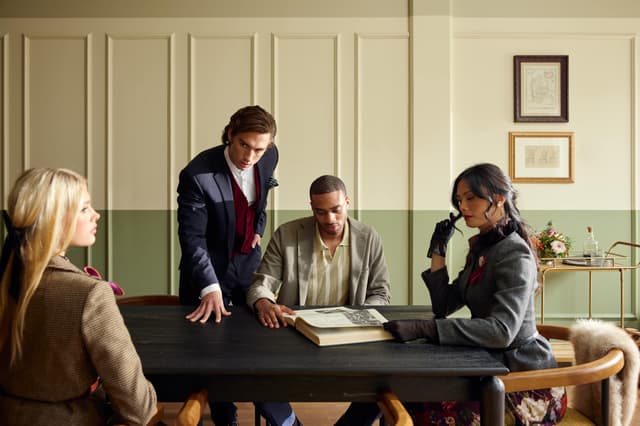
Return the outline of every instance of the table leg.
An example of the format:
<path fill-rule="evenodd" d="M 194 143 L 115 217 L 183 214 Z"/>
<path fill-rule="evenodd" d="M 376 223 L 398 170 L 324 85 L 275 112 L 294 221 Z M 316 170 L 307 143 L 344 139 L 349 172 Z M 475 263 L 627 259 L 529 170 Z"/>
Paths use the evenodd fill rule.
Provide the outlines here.
<path fill-rule="evenodd" d="M 592 317 L 593 296 L 593 274 L 590 270 L 589 273 L 589 319 L 593 318 Z"/>
<path fill-rule="evenodd" d="M 482 378 L 481 415 L 481 425 L 486 426 L 503 426 L 504 424 L 505 396 L 504 385 L 502 381 L 494 376 Z"/>
<path fill-rule="evenodd" d="M 541 280 L 540 299 L 540 324 L 544 324 L 544 299 L 545 279 L 545 270 L 542 274 Z"/>
<path fill-rule="evenodd" d="M 621 292 L 620 299 L 620 325 L 623 329 L 624 327 L 624 272 L 621 268 L 620 271 L 620 294 Z"/>

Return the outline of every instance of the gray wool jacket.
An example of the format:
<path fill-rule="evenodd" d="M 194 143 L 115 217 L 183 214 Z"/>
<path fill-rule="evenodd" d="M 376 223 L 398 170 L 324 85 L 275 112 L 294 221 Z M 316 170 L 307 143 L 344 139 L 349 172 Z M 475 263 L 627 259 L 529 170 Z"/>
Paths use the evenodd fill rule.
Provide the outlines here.
<path fill-rule="evenodd" d="M 534 306 L 534 293 L 537 281 L 537 269 L 536 260 L 528 245 L 515 231 L 503 239 L 475 254 L 469 254 L 464 269 L 450 285 L 448 272 L 446 268 L 433 272 L 426 270 L 422 275 L 430 293 L 440 344 L 453 345 L 480 346 L 487 349 L 512 371 L 553 368 L 556 364 L 549 342 L 537 333 Z M 465 305 L 470 309 L 472 318 L 445 318 Z"/>

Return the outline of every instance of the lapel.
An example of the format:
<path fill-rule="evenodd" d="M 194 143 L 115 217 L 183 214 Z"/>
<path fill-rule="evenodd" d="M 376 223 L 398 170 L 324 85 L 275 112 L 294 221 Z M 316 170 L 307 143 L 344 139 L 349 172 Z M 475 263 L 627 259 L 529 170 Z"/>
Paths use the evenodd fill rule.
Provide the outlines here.
<path fill-rule="evenodd" d="M 350 276 L 349 299 L 351 305 L 356 298 L 356 294 L 362 271 L 362 262 L 360 254 L 367 252 L 365 232 L 360 232 L 358 228 L 360 227 L 359 223 L 349 217 L 348 216 L 350 239 Z"/>
<path fill-rule="evenodd" d="M 222 149 L 216 159 L 218 163 L 212 174 L 212 179 L 215 185 L 217 186 L 222 197 L 221 201 L 224 207 L 226 215 L 226 224 L 227 229 L 235 230 L 235 212 L 233 197 L 233 192 L 228 169 L 223 150 Z M 227 241 L 229 251 L 231 251 L 233 246 L 233 237 Z M 235 236 L 235 231 L 230 234 Z"/>
<path fill-rule="evenodd" d="M 255 184 L 258 191 L 258 198 L 257 202 L 258 210 L 260 210 L 264 204 L 268 192 L 264 183 L 262 182 L 267 178 L 263 179 L 265 166 L 263 161 L 259 161 L 254 167 L 256 168 L 256 180 Z"/>
<path fill-rule="evenodd" d="M 309 285 L 308 280 L 313 257 L 313 250 L 315 234 L 315 220 L 312 216 L 309 220 L 302 222 L 297 230 L 297 236 L 296 234 L 298 252 L 297 254 L 299 293 L 299 301 L 302 305 L 306 299 Z"/>

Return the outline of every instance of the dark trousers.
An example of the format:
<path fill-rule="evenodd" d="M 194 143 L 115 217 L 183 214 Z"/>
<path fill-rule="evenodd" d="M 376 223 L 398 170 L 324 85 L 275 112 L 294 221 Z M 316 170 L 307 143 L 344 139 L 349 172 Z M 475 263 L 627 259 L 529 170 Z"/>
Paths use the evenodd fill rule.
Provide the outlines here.
<path fill-rule="evenodd" d="M 225 305 L 241 306 L 246 304 L 246 293 L 252 282 L 253 273 L 257 268 L 261 255 L 261 250 L 257 249 L 248 254 L 236 254 L 231 261 L 224 279 L 221 285 Z M 254 404 L 259 414 L 271 425 L 280 426 L 290 417 L 293 411 L 289 403 L 271 402 L 256 402 Z M 212 420 L 216 426 L 230 425 L 236 418 L 237 407 L 231 402 L 223 402 L 209 401 Z"/>
<path fill-rule="evenodd" d="M 370 426 L 380 417 L 381 413 L 377 403 L 373 402 L 353 402 L 335 424 L 335 426 Z"/>
<path fill-rule="evenodd" d="M 262 417 L 266 419 L 269 425 L 278 426 L 283 425 L 285 421 L 292 415 L 292 409 L 289 403 L 270 402 L 264 403 L 254 403 L 255 408 Z M 211 416 L 212 420 L 216 426 L 225 426 L 233 423 L 236 419 L 237 408 L 233 402 L 210 402 Z"/>
<path fill-rule="evenodd" d="M 220 284 L 223 295 L 223 299 L 226 305 L 242 306 L 246 304 L 246 294 L 252 283 L 253 278 L 253 274 L 259 265 L 261 257 L 261 250 L 259 247 L 247 254 L 238 253 L 234 255 L 229 264 L 224 278 Z"/>

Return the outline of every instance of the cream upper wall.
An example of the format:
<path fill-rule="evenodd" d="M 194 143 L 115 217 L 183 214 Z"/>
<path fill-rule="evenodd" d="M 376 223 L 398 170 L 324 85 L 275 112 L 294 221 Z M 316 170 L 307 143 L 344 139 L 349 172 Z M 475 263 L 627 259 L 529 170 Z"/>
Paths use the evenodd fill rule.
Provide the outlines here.
<path fill-rule="evenodd" d="M 408 120 L 409 95 L 407 19 L 397 18 L 346 19 L 290 18 L 234 18 L 164 19 L 0 19 L 0 30 L 4 36 L 7 99 L 3 123 L 3 189 L 6 194 L 11 183 L 24 167 L 67 166 L 88 175 L 96 207 L 109 210 L 174 210 L 178 171 L 199 151 L 220 143 L 220 133 L 230 115 L 242 105 L 259 103 L 274 113 L 280 127 L 276 140 L 282 157 L 276 173 L 281 185 L 270 205 L 275 209 L 308 209 L 308 184 L 321 173 L 333 173 L 345 178 L 356 208 L 409 210 L 409 174 L 406 166 L 409 157 Z M 390 195 L 380 198 L 380 187 Z"/>
<path fill-rule="evenodd" d="M 492 161 L 508 169 L 508 132 L 516 130 L 566 130 L 576 132 L 575 184 L 520 184 L 522 209 L 587 209 L 633 210 L 637 208 L 636 69 L 638 18 L 598 19 L 570 17 L 566 1 L 554 9 L 548 1 L 516 8 L 510 2 L 486 1 L 480 10 L 474 1 L 381 1 L 373 2 L 336 2 L 332 14 L 310 2 L 271 2 L 269 12 L 260 17 L 264 2 L 209 2 L 217 8 L 202 9 L 203 15 L 219 13 L 237 17 L 213 18 L 116 18 L 124 6 L 115 2 L 109 15 L 97 2 L 91 13 L 107 18 L 1 19 L 3 91 L 3 199 L 14 177 L 25 166 L 61 163 L 88 174 L 99 209 L 175 209 L 175 188 L 178 171 L 196 152 L 216 144 L 227 117 L 240 105 L 259 102 L 273 111 L 280 125 L 281 162 L 277 174 L 283 185 L 276 192 L 272 205 L 276 209 L 307 209 L 307 184 L 320 173 L 336 173 L 345 178 L 357 209 L 424 210 L 448 209 L 449 184 L 461 169 L 477 161 Z M 521 54 L 569 54 L 569 123 L 513 123 L 513 55 Z M 66 15 L 71 10 L 90 15 L 75 2 L 66 2 L 52 10 L 46 2 L 3 1 L 0 16 Z M 176 13 L 168 2 L 137 2 L 130 15 L 141 14 L 153 3 L 158 15 Z M 574 14 L 589 15 L 602 3 L 588 0 Z M 608 2 L 607 10 L 620 10 L 627 2 Z M 539 18 L 551 10 L 557 11 L 555 19 Z M 636 6 L 629 6 L 627 16 L 637 14 Z M 504 15 L 508 9 L 514 18 L 492 18 Z M 138 188 L 133 182 L 151 182 Z M 186 10 L 197 3 L 185 2 Z"/>
<path fill-rule="evenodd" d="M 575 184 L 516 184 L 521 196 L 521 208 L 531 210 L 555 209 L 560 210 L 625 210 L 637 208 L 633 176 L 637 174 L 636 107 L 636 86 L 635 63 L 637 54 L 636 31 L 640 26 L 638 20 L 603 20 L 561 19 L 541 21 L 537 19 L 454 19 L 453 26 L 453 70 L 451 86 L 453 94 L 453 169 L 459 170 L 477 161 L 492 161 L 508 168 L 508 131 L 569 131 L 575 133 Z M 569 55 L 569 123 L 513 123 L 513 55 Z"/>
<path fill-rule="evenodd" d="M 96 0 L 89 2 L 82 0 L 67 0 L 52 2 L 48 0 L 0 0 L 0 17 L 225 17 L 395 17 L 441 15 L 460 17 L 533 17 L 538 18 L 561 17 L 640 17 L 640 4 L 635 0 L 540 0 L 534 1 L 492 0 L 335 0 L 269 0 L 265 1 L 245 0 L 183 0 L 179 1 L 171 0 Z"/>
<path fill-rule="evenodd" d="M 0 5 L 0 17 L 407 17 L 409 2 L 396 0 L 325 0 L 321 1 L 311 0 L 267 0 L 263 1 L 247 0 L 138 0 L 134 1 L 124 0 L 95 0 L 88 2 L 84 0 L 66 0 L 53 2 L 46 0 L 1 0 Z"/>

